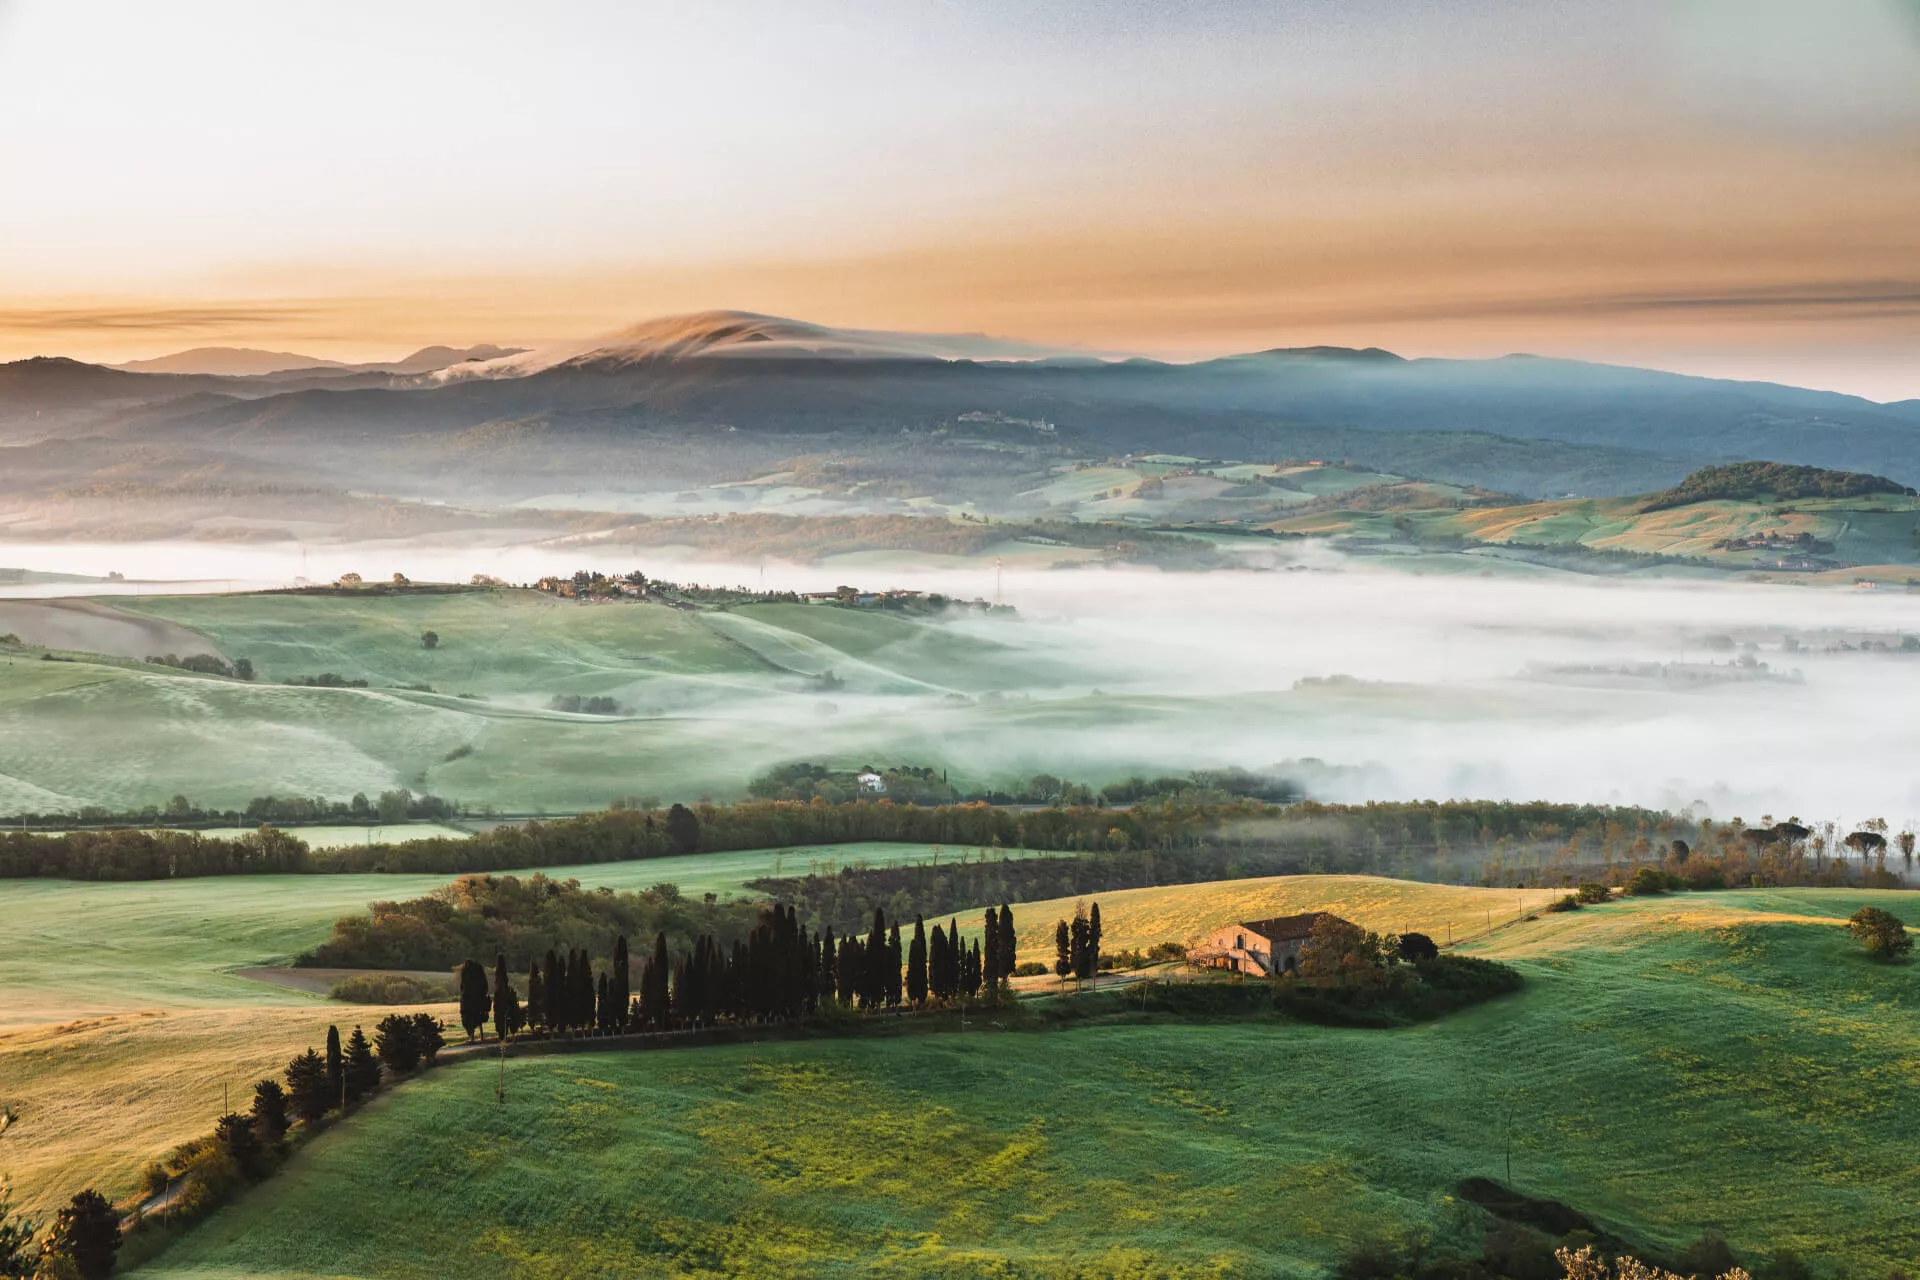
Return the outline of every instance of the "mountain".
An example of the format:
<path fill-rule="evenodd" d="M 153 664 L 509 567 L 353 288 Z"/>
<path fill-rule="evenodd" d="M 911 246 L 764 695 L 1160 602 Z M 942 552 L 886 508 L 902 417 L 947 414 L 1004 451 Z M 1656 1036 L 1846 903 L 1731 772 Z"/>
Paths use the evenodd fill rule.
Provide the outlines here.
<path fill-rule="evenodd" d="M 590 339 L 559 344 L 447 371 L 447 377 L 521 377 L 565 366 L 607 368 L 651 362 L 706 357 L 777 357 L 822 359 L 1025 360 L 1081 353 L 977 335 L 931 334 L 844 329 L 738 311 L 715 310 L 651 320 Z"/>
<path fill-rule="evenodd" d="M 110 367 L 124 371 L 140 373 L 191 374 L 239 377 L 259 376 L 296 369 L 341 368 L 346 367 L 339 362 L 287 352 L 216 346 L 195 348 L 155 358 L 131 361 Z"/>
<path fill-rule="evenodd" d="M 799 470 L 811 485 L 880 505 L 928 495 L 1014 513 L 1059 470 L 1135 453 L 1235 459 L 1342 458 L 1377 470 L 1536 496 L 1606 496 L 1663 489 L 1702 465 L 1757 459 L 1885 475 L 1906 486 L 1920 482 L 1920 412 L 1833 393 L 1525 356 L 1485 360 L 1404 359 L 1390 352 L 1319 347 L 1261 352 L 1190 364 L 1100 359 L 982 337 L 848 330 L 740 312 L 709 312 L 647 322 L 595 338 L 523 352 L 429 348 L 394 364 L 290 371 L 245 378 L 133 373 L 53 359 L 0 366 L 0 444 L 79 438 L 224 459 L 247 475 L 278 471 L 348 488 L 465 501 L 533 502 L 572 492 L 619 496 L 692 488 Z M 468 359 L 422 373 L 408 372 L 458 355 Z"/>

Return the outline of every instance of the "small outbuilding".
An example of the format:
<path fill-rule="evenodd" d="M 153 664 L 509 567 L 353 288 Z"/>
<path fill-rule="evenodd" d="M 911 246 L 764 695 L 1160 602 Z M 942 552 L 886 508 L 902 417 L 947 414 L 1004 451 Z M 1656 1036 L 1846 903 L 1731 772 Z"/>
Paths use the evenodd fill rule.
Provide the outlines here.
<path fill-rule="evenodd" d="M 1301 956 L 1309 944 L 1315 927 L 1322 919 L 1338 919 L 1327 912 L 1311 912 L 1294 915 L 1224 925 L 1211 930 L 1200 943 L 1189 949 L 1187 959 L 1190 964 L 1261 976 L 1269 976 L 1296 971 Z"/>

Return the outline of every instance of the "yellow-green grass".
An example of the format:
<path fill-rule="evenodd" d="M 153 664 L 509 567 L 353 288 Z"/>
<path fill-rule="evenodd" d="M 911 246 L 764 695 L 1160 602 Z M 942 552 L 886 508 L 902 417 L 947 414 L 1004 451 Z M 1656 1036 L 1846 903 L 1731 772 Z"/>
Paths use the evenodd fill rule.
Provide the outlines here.
<path fill-rule="evenodd" d="M 1053 959 L 1056 922 L 1073 917 L 1077 905 L 1101 905 L 1104 950 L 1147 949 L 1159 942 L 1193 943 L 1217 926 L 1324 909 L 1379 933 L 1425 932 L 1443 944 L 1483 933 L 1496 925 L 1511 922 L 1527 907 L 1542 907 L 1551 897 L 1547 892 L 1426 884 L 1355 875 L 1300 875 L 1122 890 L 1013 905 L 1018 948 L 1022 959 Z M 985 907 L 964 913 L 963 934 L 978 934 Z"/>
<path fill-rule="evenodd" d="M 1752 563 L 1763 566 L 1780 557 L 1763 549 L 1727 550 L 1716 545 L 1726 540 L 1771 534 L 1786 539 L 1802 534 L 1834 545 L 1836 555 L 1871 564 L 1912 565 L 1920 551 L 1913 534 L 1920 501 L 1902 498 L 1808 499 L 1786 504 L 1727 500 L 1705 502 L 1647 512 L 1642 497 L 1550 500 L 1497 508 L 1435 509 L 1388 513 L 1326 512 L 1280 520 L 1269 526 L 1280 531 L 1390 537 L 1392 517 L 1410 522 L 1423 535 L 1463 537 L 1494 544 L 1568 545 L 1724 561 L 1730 568 Z"/>
<path fill-rule="evenodd" d="M 1057 1032 L 998 1030 L 984 1018 L 962 1033 L 510 1060 L 505 1107 L 495 1103 L 491 1064 L 456 1065 L 406 1087 L 307 1148 L 283 1173 L 211 1219 L 138 1274 L 150 1276 L 1185 1275 L 1316 1276 L 1359 1238 L 1419 1228 L 1443 1243 L 1477 1244 L 1475 1214 L 1450 1196 L 1461 1177 L 1507 1175 L 1522 1192 L 1561 1198 L 1632 1238 L 1672 1247 L 1714 1228 L 1750 1259 L 1783 1247 L 1860 1274 L 1881 1274 L 1920 1255 L 1910 1171 L 1920 1118 L 1909 1102 L 1920 1068 L 1920 981 L 1914 968 L 1869 962 L 1837 921 L 1860 902 L 1902 903 L 1900 896 L 1787 890 L 1617 903 L 1520 924 L 1479 944 L 1525 971 L 1524 993 L 1432 1023 L 1390 1032 L 1260 1022 L 1110 1024 Z"/>
<path fill-rule="evenodd" d="M 230 876 L 154 882 L 0 881 L 8 937 L 7 963 L 0 967 L 0 1102 L 18 1117 L 0 1136 L 0 1173 L 13 1177 L 24 1202 L 43 1208 L 88 1182 L 116 1197 L 127 1195 L 144 1163 L 211 1127 L 222 1080 L 238 1099 L 258 1076 L 277 1070 L 332 1023 L 374 1025 L 385 1010 L 334 1003 L 302 990 L 239 976 L 240 969 L 283 961 L 326 938 L 336 917 L 364 910 L 369 901 L 423 895 L 450 877 L 407 875 Z M 935 858 L 929 845 L 867 844 L 734 853 L 543 869 L 545 874 L 624 890 L 675 882 L 687 894 L 734 895 L 749 879 L 859 864 L 882 866 Z"/>
<path fill-rule="evenodd" d="M 263 679 L 278 680 L 329 672 L 383 686 L 429 685 L 446 694 L 469 692 L 541 706 L 554 694 L 575 693 L 614 696 L 631 706 L 682 705 L 834 666 L 845 679 L 870 675 L 878 692 L 903 679 L 916 688 L 935 670 L 948 688 L 1006 688 L 1009 656 L 1002 646 L 924 619 L 806 605 L 760 605 L 697 613 L 637 603 L 586 605 L 532 591 L 500 590 L 446 595 L 352 596 L 262 595 L 150 597 L 129 606 L 212 637 L 229 655 L 251 657 Z M 420 637 L 430 630 L 439 638 L 435 649 L 425 649 Z"/>

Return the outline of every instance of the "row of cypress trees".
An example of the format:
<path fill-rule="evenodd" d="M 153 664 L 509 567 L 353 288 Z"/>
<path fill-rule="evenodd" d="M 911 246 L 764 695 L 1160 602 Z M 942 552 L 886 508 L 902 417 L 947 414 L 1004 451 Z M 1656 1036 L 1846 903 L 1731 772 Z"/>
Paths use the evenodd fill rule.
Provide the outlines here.
<path fill-rule="evenodd" d="M 799 921 L 795 907 L 775 905 L 763 912 L 753 932 L 727 946 L 711 935 L 698 935 L 690 948 L 675 956 L 663 931 L 638 965 L 631 961 L 626 937 L 616 938 L 609 967 L 596 971 L 591 954 L 583 948 L 532 960 L 524 977 L 525 1003 L 521 1002 L 503 955 L 496 958 L 490 982 L 486 966 L 469 959 L 458 970 L 460 1019 L 469 1039 L 484 1035 L 490 1021 L 496 1038 L 521 1032 L 599 1034 L 711 1026 L 721 1022 L 785 1021 L 811 1015 L 827 1002 L 869 1011 L 999 995 L 1019 962 L 1012 908 L 987 909 L 981 939 L 966 943 L 954 918 L 929 930 L 921 916 L 914 917 L 909 938 L 877 908 L 869 931 L 838 937 L 830 926 L 813 935 Z"/>
<path fill-rule="evenodd" d="M 1072 921 L 1061 920 L 1057 923 L 1055 936 L 1056 954 L 1054 972 L 1062 981 L 1069 976 L 1084 979 L 1095 977 L 1100 969 L 1101 919 L 1098 902 L 1093 902 L 1090 912 L 1078 908 Z"/>

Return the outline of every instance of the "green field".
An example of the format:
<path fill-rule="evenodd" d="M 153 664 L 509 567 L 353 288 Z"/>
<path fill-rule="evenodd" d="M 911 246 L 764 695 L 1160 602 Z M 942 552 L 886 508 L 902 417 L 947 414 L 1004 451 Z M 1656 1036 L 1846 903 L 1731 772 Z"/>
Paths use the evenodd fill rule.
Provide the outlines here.
<path fill-rule="evenodd" d="M 18 1118 L 0 1134 L 0 1173 L 12 1177 L 24 1203 L 41 1208 L 80 1185 L 95 1182 L 114 1197 L 128 1193 L 141 1166 L 179 1142 L 206 1131 L 220 1112 L 223 1083 L 238 1097 L 261 1075 L 275 1073 L 300 1049 L 320 1041 L 328 1022 L 376 1024 L 384 1009 L 342 1004 L 237 974 L 243 968 L 281 963 L 326 938 L 336 917 L 363 911 L 370 900 L 418 897 L 451 878 L 425 875 L 310 875 L 219 877 L 136 883 L 85 883 L 51 880 L 0 881 L 10 946 L 0 977 L 0 1106 L 13 1108 Z M 687 894 L 736 894 L 745 881 L 764 875 L 932 860 L 932 845 L 864 844 L 746 852 L 543 869 L 549 875 L 627 891 L 670 881 Z"/>
<path fill-rule="evenodd" d="M 151 597 L 118 605 L 201 633 L 228 658 L 249 657 L 261 677 L 254 683 L 194 675 L 121 658 L 48 662 L 18 650 L 0 664 L 0 812 L 71 812 L 87 805 L 133 810 L 183 794 L 204 805 L 237 808 L 263 793 L 344 798 L 402 787 L 510 811 L 579 811 L 625 797 L 738 796 L 753 773 L 802 753 L 851 766 L 926 747 L 954 726 L 991 720 L 976 697 L 1057 688 L 1071 677 L 1065 661 L 1020 640 L 1018 623 L 1003 623 L 996 633 L 869 611 L 782 604 L 694 613 L 652 605 L 577 605 L 527 590 L 449 594 L 353 597 L 285 595 Z M 614 698 L 622 714 L 597 717 L 549 710 L 557 695 Z M 368 683 L 368 688 L 313 688 L 274 683 L 327 673 Z M 839 682 L 829 698 L 811 687 L 827 671 Z M 441 638 L 432 651 L 419 640 L 430 629 Z"/>
<path fill-rule="evenodd" d="M 1920 1066 L 1920 982 L 1913 967 L 1871 964 L 1836 923 L 1870 896 L 1899 908 L 1899 895 L 1777 890 L 1625 902 L 1511 926 L 1476 946 L 1525 970 L 1522 995 L 1413 1029 L 1365 1032 L 1266 1022 L 1106 1025 L 1046 1033 L 998 1030 L 982 1019 L 960 1033 L 510 1061 L 505 1107 L 495 1104 L 490 1069 L 455 1066 L 405 1088 L 306 1149 L 281 1175 L 214 1217 L 138 1274 L 151 1276 L 1116 1275 L 1316 1276 L 1359 1237 L 1417 1227 L 1444 1241 L 1475 1242 L 1475 1214 L 1450 1197 L 1458 1178 L 1512 1174 L 1521 1191 L 1561 1198 L 1632 1238 L 1673 1247 L 1712 1227 L 1750 1258 L 1780 1247 L 1873 1275 L 1920 1256 L 1910 1160 L 1920 1121 L 1909 1101 Z"/>

